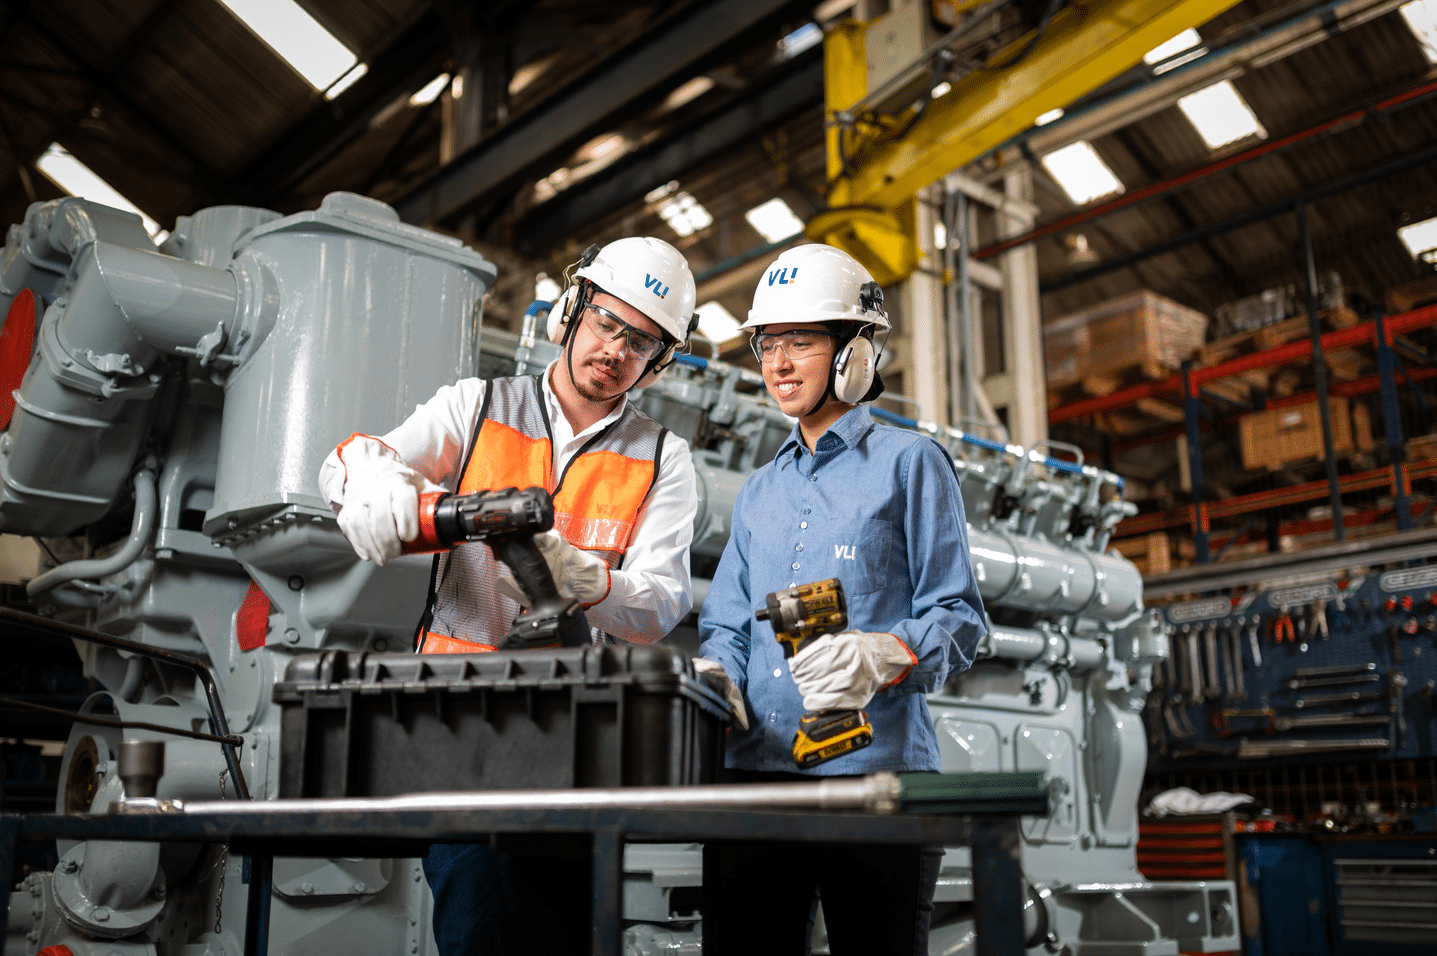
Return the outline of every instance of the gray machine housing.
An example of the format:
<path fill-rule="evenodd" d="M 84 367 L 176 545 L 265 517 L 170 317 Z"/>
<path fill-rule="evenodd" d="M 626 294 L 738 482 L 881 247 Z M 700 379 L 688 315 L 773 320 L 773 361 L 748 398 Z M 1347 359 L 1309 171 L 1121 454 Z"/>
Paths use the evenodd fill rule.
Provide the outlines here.
<path fill-rule="evenodd" d="M 518 336 L 479 329 L 482 299 L 496 269 L 459 241 L 400 223 L 388 205 L 338 192 L 313 211 L 284 217 L 267 210 L 222 206 L 183 217 L 158 249 L 132 215 L 74 198 L 33 205 L 0 252 L 0 312 L 27 290 L 43 307 L 13 417 L 0 437 L 0 530 L 54 538 L 127 523 L 130 531 L 96 554 L 50 569 L 27 586 L 35 602 L 108 633 L 205 659 L 215 675 L 232 729 L 245 737 L 241 770 L 255 799 L 277 796 L 280 717 L 272 693 L 295 653 L 317 650 L 401 650 L 409 647 L 428 579 L 428 559 L 405 557 L 380 568 L 356 558 L 314 485 L 322 458 L 353 431 L 385 432 L 446 383 L 483 372 L 538 371 L 556 354 L 534 321 Z M 1137 797 L 1147 751 L 1139 714 L 1168 643 L 1163 628 L 1143 606 L 1137 569 L 1105 547 L 1112 527 L 1129 511 L 1117 475 L 947 429 L 913 423 L 946 444 L 959 468 L 975 572 L 991 618 L 977 664 L 929 699 L 946 771 L 1041 770 L 1049 777 L 1051 814 L 1022 821 L 1029 953 L 1163 954 L 1236 948 L 1234 888 L 1230 882 L 1150 883 L 1136 873 Z M 56 872 L 32 874 L 13 895 L 6 956 L 60 943 L 84 954 L 238 955 L 243 921 L 239 861 L 201 848 L 166 849 L 87 842 L 63 847 Z M 733 500 L 747 473 L 771 457 L 793 424 L 766 400 L 756 375 L 715 360 L 689 356 L 634 400 L 692 446 L 700 488 L 693 551 L 696 568 L 717 560 L 727 538 Z M 427 890 L 416 860 L 277 859 L 271 926 L 276 951 L 432 953 Z M 630 847 L 626 857 L 625 912 L 630 953 L 698 953 L 699 848 L 695 846 Z M 207 707 L 191 676 L 119 651 L 83 645 L 80 655 L 121 717 L 187 728 L 205 725 Z M 78 722 L 67 746 L 58 810 L 101 812 L 124 793 L 116 768 L 120 739 L 160 736 Z M 170 739 L 157 797 L 203 800 L 237 795 L 216 745 Z M 954 847 L 945 858 L 931 951 L 958 954 L 973 945 L 972 878 L 967 850 Z M 245 632 L 239 611 L 247 599 L 269 609 L 263 633 Z"/>

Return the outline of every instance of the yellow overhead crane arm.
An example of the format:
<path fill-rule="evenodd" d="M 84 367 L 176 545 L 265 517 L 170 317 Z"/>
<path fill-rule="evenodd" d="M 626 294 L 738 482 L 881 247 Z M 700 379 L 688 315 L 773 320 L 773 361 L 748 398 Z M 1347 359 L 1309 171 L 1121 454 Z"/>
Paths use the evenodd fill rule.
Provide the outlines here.
<path fill-rule="evenodd" d="M 849 21 L 829 31 L 824 40 L 827 159 L 830 209 L 808 222 L 807 237 L 845 249 L 869 267 L 877 280 L 886 285 L 903 279 L 918 266 L 912 205 L 919 189 L 960 168 L 1032 126 L 1038 115 L 1066 106 L 1139 63 L 1144 54 L 1187 28 L 1201 25 L 1236 4 L 1239 0 L 1075 0 L 1053 17 L 1042 37 L 1021 57 L 1034 34 L 1030 32 L 991 59 L 988 67 L 971 72 L 934 100 L 900 137 L 880 138 L 845 159 L 839 148 L 852 151 L 852 137 L 840 144 L 840 119 L 867 95 L 865 42 L 871 24 Z M 979 16 L 983 3 L 946 1 L 941 6 Z M 891 118 L 893 126 L 902 127 L 912 112 Z"/>

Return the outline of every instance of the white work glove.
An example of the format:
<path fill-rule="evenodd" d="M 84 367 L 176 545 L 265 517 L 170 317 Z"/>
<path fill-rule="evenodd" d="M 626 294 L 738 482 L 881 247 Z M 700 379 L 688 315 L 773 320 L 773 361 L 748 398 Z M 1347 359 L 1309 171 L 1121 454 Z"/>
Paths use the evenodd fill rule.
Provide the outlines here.
<path fill-rule="evenodd" d="M 605 562 L 596 556 L 569 544 L 559 532 L 552 530 L 544 534 L 535 536 L 534 541 L 548 565 L 560 595 L 577 600 L 586 607 L 599 603 L 608 595 L 610 586 L 609 569 Z"/>
<path fill-rule="evenodd" d="M 426 485 L 425 478 L 395 457 L 392 451 L 376 440 L 363 438 L 350 441 L 340 452 L 346 474 L 342 507 L 337 517 L 338 526 L 360 558 L 381 566 L 401 553 L 401 542 L 415 540 L 419 534 L 418 503 L 420 490 Z"/>
<path fill-rule="evenodd" d="M 694 658 L 693 663 L 697 673 L 715 676 L 721 685 L 721 690 L 730 708 L 734 724 L 741 730 L 747 730 L 749 726 L 745 702 L 742 694 L 721 664 L 716 661 L 702 658 Z"/>
<path fill-rule="evenodd" d="M 850 710 L 864 708 L 878 691 L 900 680 L 916 662 L 916 658 L 902 642 L 892 634 L 854 631 L 846 631 L 820 638 L 803 649 L 789 661 L 790 670 L 802 695 L 806 711 Z"/>

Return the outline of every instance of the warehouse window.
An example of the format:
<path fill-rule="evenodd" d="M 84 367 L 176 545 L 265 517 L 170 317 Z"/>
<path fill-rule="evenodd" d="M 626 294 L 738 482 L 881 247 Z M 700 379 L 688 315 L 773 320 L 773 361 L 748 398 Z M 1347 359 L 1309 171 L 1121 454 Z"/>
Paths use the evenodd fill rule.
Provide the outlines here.
<path fill-rule="evenodd" d="M 1065 191 L 1074 204 L 1081 205 L 1103 196 L 1124 192 L 1124 186 L 1098 154 L 1087 141 L 1081 140 L 1042 157 L 1041 163 Z"/>
<path fill-rule="evenodd" d="M 776 243 L 803 231 L 804 224 L 794 213 L 787 203 L 778 196 L 745 212 L 745 219 L 770 243 Z"/>
<path fill-rule="evenodd" d="M 699 323 L 698 330 L 700 334 L 714 342 L 724 342 L 738 334 L 740 322 L 723 306 L 715 300 L 698 306 Z"/>
<path fill-rule="evenodd" d="M 318 90 L 324 90 L 327 98 L 331 99 L 365 74 L 367 67 L 357 61 L 357 57 L 292 0 L 220 0 L 227 8 Z"/>
<path fill-rule="evenodd" d="M 1399 9 L 1419 43 L 1428 62 L 1437 63 L 1437 0 L 1413 0 Z"/>
<path fill-rule="evenodd" d="M 1215 149 L 1248 137 L 1266 138 L 1267 132 L 1230 81 L 1225 80 L 1178 100 L 1178 106 L 1189 119 L 1210 148 Z"/>
<path fill-rule="evenodd" d="M 1152 67 L 1153 74 L 1158 75 L 1178 67 L 1207 53 L 1207 48 L 1201 44 L 1201 38 L 1195 29 L 1190 28 L 1183 31 L 1144 55 L 1143 60 Z"/>
<path fill-rule="evenodd" d="M 1399 238 L 1412 256 L 1430 262 L 1437 262 L 1437 217 L 1399 228 L 1397 232 Z"/>
<path fill-rule="evenodd" d="M 449 78 L 448 74 L 440 74 L 411 96 L 407 102 L 412 106 L 422 106 L 430 103 L 437 98 L 448 82 Z"/>
<path fill-rule="evenodd" d="M 823 36 L 822 31 L 817 24 L 809 22 L 785 36 L 779 43 L 781 53 L 784 59 L 791 59 L 808 49 L 822 42 Z"/>
<path fill-rule="evenodd" d="M 161 229 L 158 223 L 139 209 L 127 198 L 62 147 L 59 142 L 50 145 L 36 163 L 37 167 L 60 188 L 71 195 L 138 214 L 146 230 L 156 242 L 162 242 L 169 232 Z"/>
<path fill-rule="evenodd" d="M 713 220 L 707 209 L 690 194 L 680 189 L 676 180 L 649 192 L 645 199 L 680 237 L 687 237 L 711 225 Z"/>

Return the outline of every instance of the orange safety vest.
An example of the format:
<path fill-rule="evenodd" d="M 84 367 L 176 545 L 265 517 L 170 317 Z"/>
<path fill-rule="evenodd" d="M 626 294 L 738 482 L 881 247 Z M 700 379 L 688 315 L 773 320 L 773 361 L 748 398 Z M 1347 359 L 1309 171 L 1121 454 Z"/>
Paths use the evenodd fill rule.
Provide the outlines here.
<path fill-rule="evenodd" d="M 553 496 L 556 528 L 571 545 L 592 552 L 614 570 L 620 567 L 656 478 L 667 430 L 628 403 L 618 419 L 587 440 L 558 477 L 554 476 L 552 431 L 538 375 L 495 379 L 488 381 L 475 430 L 460 473 L 459 494 L 513 487 L 543 486 Z M 420 653 L 467 653 L 490 650 L 508 633 L 520 605 L 495 590 L 494 582 L 503 569 L 486 544 L 462 544 L 436 558 L 427 607 L 418 632 Z M 611 641 L 596 630 L 597 642 Z"/>

